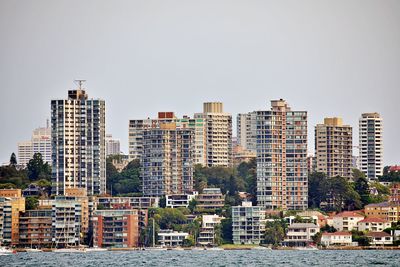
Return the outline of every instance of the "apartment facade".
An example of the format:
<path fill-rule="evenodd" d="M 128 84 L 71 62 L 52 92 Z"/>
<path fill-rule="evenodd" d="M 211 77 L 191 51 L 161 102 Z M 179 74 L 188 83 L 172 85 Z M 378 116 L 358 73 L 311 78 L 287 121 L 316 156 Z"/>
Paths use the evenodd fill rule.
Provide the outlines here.
<path fill-rule="evenodd" d="M 360 221 L 359 220 L 357 224 L 358 228 L 358 231 L 365 231 L 380 232 L 387 228 L 389 228 L 391 227 L 391 223 L 390 222 L 380 218 L 368 217 L 364 219 Z"/>
<path fill-rule="evenodd" d="M 63 195 L 66 188 L 85 188 L 89 195 L 104 194 L 106 191 L 106 159 L 105 136 L 105 101 L 98 99 L 89 99 L 86 93 L 79 85 L 79 89 L 68 91 L 68 99 L 62 100 L 51 100 L 51 107 L 52 149 L 52 194 L 59 195 Z"/>
<path fill-rule="evenodd" d="M 185 129 L 177 128 L 175 123 L 161 123 L 158 128 L 153 128 L 145 129 L 143 133 L 143 154 L 141 159 L 142 165 L 143 195 L 149 197 L 159 197 L 167 195 L 190 193 L 193 191 L 193 154 L 194 150 L 193 129 Z"/>
<path fill-rule="evenodd" d="M 22 213 L 19 218 L 19 240 L 18 244 L 20 247 L 43 248 L 47 248 L 51 247 L 52 243 L 52 235 L 53 231 L 52 226 L 52 209 L 38 209 L 36 210 L 28 210 Z"/>
<path fill-rule="evenodd" d="M 286 237 L 282 243 L 288 246 L 299 247 L 303 247 L 313 243 L 313 241 L 312 237 L 316 235 L 319 231 L 320 229 L 318 225 L 311 223 L 292 223 L 288 228 L 288 230 L 286 234 Z"/>
<path fill-rule="evenodd" d="M 260 244 L 261 241 L 265 232 L 265 211 L 263 207 L 256 206 L 252 206 L 252 202 L 243 202 L 241 206 L 232 206 L 232 224 L 233 244 Z"/>
<path fill-rule="evenodd" d="M 18 164 L 19 165 L 27 166 L 26 165 L 33 157 L 34 153 L 40 153 L 44 162 L 51 165 L 52 163 L 51 157 L 52 153 L 51 146 L 51 129 L 48 124 L 47 127 L 42 127 L 34 129 L 32 135 L 31 140 L 27 141 L 19 142 L 18 145 L 18 154 L 17 158 Z"/>
<path fill-rule="evenodd" d="M 196 207 L 199 209 L 212 210 L 223 208 L 225 201 L 224 196 L 222 193 L 220 188 L 204 188 L 202 192 L 202 193 L 197 196 L 197 203 Z"/>
<path fill-rule="evenodd" d="M 356 212 L 349 211 L 345 211 L 340 213 L 333 216 L 333 224 L 332 226 L 339 231 L 348 231 L 357 230 L 358 228 L 358 222 L 362 221 L 365 217 L 362 215 Z"/>
<path fill-rule="evenodd" d="M 325 173 L 329 177 L 333 177 L 340 176 L 349 179 L 352 177 L 352 127 L 348 125 L 343 125 L 342 119 L 334 117 L 335 118 L 325 118 L 323 124 L 318 124 L 315 128 L 315 143 L 316 171 Z"/>
<path fill-rule="evenodd" d="M 184 240 L 188 238 L 189 234 L 185 232 L 180 232 L 171 230 L 167 229 L 169 230 L 160 230 L 158 234 L 158 240 L 159 244 L 163 247 L 179 247 L 183 246 L 184 242 Z"/>
<path fill-rule="evenodd" d="M 359 120 L 359 154 L 360 170 L 365 174 L 368 179 L 375 179 L 383 174 L 383 120 L 379 113 L 363 113 Z"/>
<path fill-rule="evenodd" d="M 223 103 L 219 102 L 207 102 L 203 104 L 203 113 L 198 113 L 194 115 L 195 119 L 203 119 L 205 128 L 205 141 L 206 155 L 205 166 L 211 167 L 216 166 L 223 166 L 227 167 L 232 165 L 232 118 L 231 114 L 225 113 L 223 110 Z"/>
<path fill-rule="evenodd" d="M 242 147 L 245 150 L 252 151 L 250 152 L 256 153 L 257 151 L 257 146 L 256 148 L 257 140 L 257 134 L 256 121 L 257 113 L 255 112 L 251 112 L 247 113 L 242 113 L 237 115 L 237 141 L 238 145 Z"/>
<path fill-rule="evenodd" d="M 0 192 L 0 244 L 13 245 L 17 245 L 19 240 L 19 222 L 20 212 L 25 212 L 25 199 L 22 195 L 21 189 L 1 189 Z"/>
<path fill-rule="evenodd" d="M 116 247 L 123 248 L 138 247 L 139 243 L 139 215 L 138 210 L 127 209 L 129 210 L 98 210 L 94 212 L 93 223 L 93 247 Z"/>
<path fill-rule="evenodd" d="M 218 245 L 216 244 L 215 235 L 215 229 L 217 226 L 221 224 L 221 220 L 225 218 L 215 214 L 213 215 L 203 215 L 202 218 L 202 224 L 197 241 L 198 244 L 203 246 L 214 245 Z"/>
<path fill-rule="evenodd" d="M 271 101 L 271 110 L 265 111 L 257 111 L 256 122 L 257 126 L 257 204 L 267 209 L 302 210 L 308 208 L 308 188 L 307 165 L 307 111 L 292 111 L 284 99 Z"/>
<path fill-rule="evenodd" d="M 106 157 L 110 156 L 111 155 L 117 155 L 121 154 L 120 144 L 120 140 L 116 139 L 112 137 L 112 134 L 106 134 L 105 138 L 106 150 Z"/>

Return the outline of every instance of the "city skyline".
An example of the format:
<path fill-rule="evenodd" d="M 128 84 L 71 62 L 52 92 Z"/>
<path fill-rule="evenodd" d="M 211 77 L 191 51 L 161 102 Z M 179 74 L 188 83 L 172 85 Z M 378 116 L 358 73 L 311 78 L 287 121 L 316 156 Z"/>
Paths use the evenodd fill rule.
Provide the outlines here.
<path fill-rule="evenodd" d="M 397 138 L 400 132 L 397 122 L 396 100 L 399 96 L 400 34 L 397 29 L 400 19 L 396 12 L 400 7 L 400 2 L 386 0 L 384 5 L 371 1 L 356 1 L 345 3 L 288 3 L 281 2 L 255 3 L 214 3 L 210 2 L 196 3 L 191 1 L 177 5 L 158 2 L 155 7 L 151 2 L 112 3 L 100 2 L 95 7 L 86 1 L 77 9 L 66 1 L 58 7 L 45 0 L 22 5 L 4 0 L 0 5 L 0 32 L 5 39 L 0 45 L 0 77 L 2 84 L 0 103 L 0 116 L 3 127 L 0 143 L 0 163 L 7 162 L 12 152 L 17 152 L 17 142 L 28 139 L 32 129 L 42 126 L 50 114 L 50 100 L 63 97 L 68 89 L 75 89 L 72 79 L 87 78 L 86 88 L 91 94 L 107 101 L 107 132 L 120 139 L 123 152 L 128 153 L 128 124 L 130 119 L 153 117 L 160 111 L 173 111 L 179 117 L 200 112 L 203 102 L 220 101 L 224 103 L 224 110 L 236 118 L 236 114 L 266 109 L 270 100 L 283 98 L 300 110 L 308 110 L 310 130 L 307 143 L 313 144 L 314 136 L 312 128 L 326 117 L 342 117 L 345 122 L 353 127 L 353 144 L 358 145 L 358 120 L 362 113 L 379 112 L 386 124 L 383 136 L 385 149 L 384 166 L 398 163 L 397 152 L 400 148 Z M 309 145 L 310 153 L 315 146 Z M 74 13 L 74 20 L 68 19 Z"/>

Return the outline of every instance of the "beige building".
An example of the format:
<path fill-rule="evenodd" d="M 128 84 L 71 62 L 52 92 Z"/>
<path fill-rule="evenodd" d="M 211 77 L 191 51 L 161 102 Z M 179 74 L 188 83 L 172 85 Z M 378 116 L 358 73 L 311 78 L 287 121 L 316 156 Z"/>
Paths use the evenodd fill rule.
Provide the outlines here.
<path fill-rule="evenodd" d="M 334 117 L 335 118 L 325 118 L 323 124 L 318 124 L 315 128 L 315 145 L 316 167 L 316 171 L 325 173 L 329 177 L 339 176 L 350 179 L 352 176 L 352 127 L 348 125 L 343 125 L 342 119 Z"/>
<path fill-rule="evenodd" d="M 332 226 L 339 231 L 346 231 L 357 230 L 358 226 L 357 224 L 358 222 L 363 220 L 364 216 L 358 213 L 350 211 L 344 211 L 334 216 L 332 221 L 333 225 L 330 226 Z"/>
<path fill-rule="evenodd" d="M 257 205 L 270 209 L 297 210 L 305 210 L 308 206 L 308 187 L 307 164 L 307 111 L 293 111 L 285 100 L 281 99 L 271 101 L 271 110 L 257 111 L 256 123 L 257 124 Z"/>
<path fill-rule="evenodd" d="M 205 134 L 206 160 L 205 165 L 209 167 L 218 166 L 223 166 L 227 167 L 232 165 L 232 118 L 231 114 L 225 113 L 223 110 L 223 103 L 219 102 L 209 102 L 203 104 L 203 113 L 194 114 L 196 119 L 203 119 L 205 124 Z"/>
<path fill-rule="evenodd" d="M 368 217 L 362 220 L 357 223 L 358 229 L 358 231 L 365 231 L 380 232 L 387 228 L 389 228 L 391 227 L 391 223 L 381 218 Z"/>
<path fill-rule="evenodd" d="M 51 129 L 47 124 L 47 127 L 42 127 L 34 129 L 31 139 L 32 140 L 20 142 L 18 144 L 18 165 L 25 166 L 33 157 L 34 153 L 40 153 L 42 156 L 43 162 L 47 163 L 51 165 Z"/>
<path fill-rule="evenodd" d="M 365 174 L 368 179 L 375 179 L 383 174 L 383 121 L 379 113 L 364 113 L 359 120 L 359 156 L 360 170 Z"/>
<path fill-rule="evenodd" d="M 82 81 L 80 81 L 79 88 L 75 90 L 68 90 L 68 99 L 56 100 L 51 101 L 52 154 L 52 194 L 57 195 L 64 195 L 67 188 L 86 188 L 88 195 L 104 194 L 106 191 L 106 161 L 105 138 L 105 101 L 98 99 L 89 99 L 87 93 L 82 88 Z"/>
<path fill-rule="evenodd" d="M 330 233 L 322 233 L 321 240 L 321 244 L 327 246 L 350 246 L 353 244 L 352 240 L 352 236 L 351 232 L 342 232 L 338 231 L 340 232 Z"/>
<path fill-rule="evenodd" d="M 0 189 L 0 244 L 14 245 L 18 244 L 19 240 L 19 222 L 20 212 L 25 212 L 25 199 L 22 195 L 21 189 Z"/>

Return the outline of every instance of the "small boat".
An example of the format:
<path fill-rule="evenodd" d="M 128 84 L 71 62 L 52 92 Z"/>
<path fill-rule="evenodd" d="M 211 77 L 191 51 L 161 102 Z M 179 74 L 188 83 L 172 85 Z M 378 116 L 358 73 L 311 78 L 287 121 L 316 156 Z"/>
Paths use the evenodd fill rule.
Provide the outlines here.
<path fill-rule="evenodd" d="M 218 247 L 212 247 L 210 248 L 206 248 L 206 250 L 215 251 L 221 251 L 225 249 Z"/>
<path fill-rule="evenodd" d="M 192 250 L 197 250 L 202 251 L 207 250 L 203 247 L 193 247 Z"/>
<path fill-rule="evenodd" d="M 258 246 L 251 248 L 251 250 L 272 250 L 270 247 Z"/>
<path fill-rule="evenodd" d="M 182 251 L 185 249 L 181 247 L 174 247 L 170 249 L 173 250 Z"/>
<path fill-rule="evenodd" d="M 320 250 L 316 247 L 312 246 L 309 246 L 305 247 L 296 247 L 295 250 L 300 250 L 304 251 L 305 250 L 309 251 L 310 249 L 311 251 Z"/>
<path fill-rule="evenodd" d="M 15 251 L 4 247 L 0 247 L 0 255 L 10 255 L 17 252 L 15 252 Z"/>
<path fill-rule="evenodd" d="M 29 253 L 31 253 L 34 252 L 32 253 L 39 252 L 44 252 L 42 250 L 35 248 L 26 248 L 25 251 Z"/>
<path fill-rule="evenodd" d="M 86 251 L 86 249 L 84 248 L 64 248 L 60 249 L 56 249 L 52 252 L 63 253 L 85 253 Z"/>
<path fill-rule="evenodd" d="M 166 251 L 167 249 L 168 248 L 160 247 L 146 247 L 142 250 L 157 251 Z"/>
<path fill-rule="evenodd" d="M 86 252 L 101 252 L 108 251 L 108 249 L 106 248 L 94 247 L 90 247 L 92 248 L 86 248 Z"/>

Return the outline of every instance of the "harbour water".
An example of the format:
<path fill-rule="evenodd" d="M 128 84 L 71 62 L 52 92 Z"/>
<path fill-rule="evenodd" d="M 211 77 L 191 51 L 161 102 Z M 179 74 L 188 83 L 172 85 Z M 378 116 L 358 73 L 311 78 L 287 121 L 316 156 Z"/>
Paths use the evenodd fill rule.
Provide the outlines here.
<path fill-rule="evenodd" d="M 117 251 L 77 253 L 21 253 L 0 256 L 0 266 L 38 266 L 42 267 L 51 266 L 80 266 L 84 267 L 89 266 L 164 266 L 211 266 L 216 267 L 221 266 L 337 266 L 400 266 L 400 251 L 379 251 L 362 250 L 352 251 L 279 251 L 273 250 L 266 251 L 262 250 L 258 251 L 253 250 L 249 251 L 225 251 Z"/>

